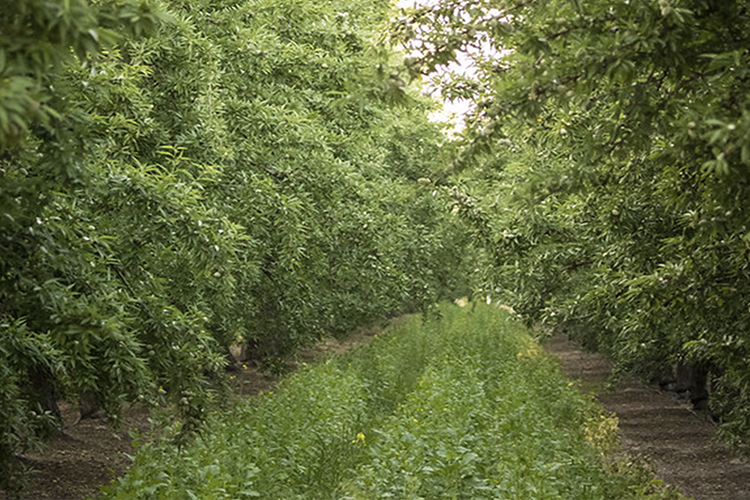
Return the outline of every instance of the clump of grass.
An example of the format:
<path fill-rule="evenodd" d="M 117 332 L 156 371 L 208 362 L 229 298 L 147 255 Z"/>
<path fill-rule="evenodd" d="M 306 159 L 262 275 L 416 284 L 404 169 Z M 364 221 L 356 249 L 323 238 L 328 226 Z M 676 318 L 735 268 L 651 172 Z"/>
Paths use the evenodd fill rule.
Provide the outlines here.
<path fill-rule="evenodd" d="M 177 449 L 166 441 L 142 446 L 128 475 L 109 488 L 104 498 L 131 499 L 243 499 L 256 498 L 301 499 L 548 499 L 666 499 L 673 494 L 659 487 L 642 468 L 629 468 L 605 457 L 616 445 L 616 422 L 566 380 L 553 361 L 544 355 L 525 329 L 505 312 L 486 305 L 467 309 L 445 304 L 434 318 L 423 323 L 416 317 L 353 353 L 307 369 L 284 380 L 276 394 L 266 394 L 228 414 L 214 414 L 194 442 Z"/>

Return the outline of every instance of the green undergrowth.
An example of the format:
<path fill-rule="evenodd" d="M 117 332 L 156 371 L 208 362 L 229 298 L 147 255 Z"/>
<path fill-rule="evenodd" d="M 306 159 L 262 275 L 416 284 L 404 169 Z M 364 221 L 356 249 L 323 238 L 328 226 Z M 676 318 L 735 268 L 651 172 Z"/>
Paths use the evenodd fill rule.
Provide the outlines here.
<path fill-rule="evenodd" d="M 463 308 L 443 304 L 430 319 L 414 318 L 376 338 L 370 345 L 294 374 L 281 383 L 276 394 L 267 393 L 237 407 L 232 413 L 218 413 L 209 418 L 199 438 L 178 448 L 167 438 L 141 447 L 128 474 L 106 489 L 106 499 L 389 499 L 656 499 L 679 498 L 661 487 L 644 468 L 610 456 L 616 445 L 616 422 L 562 376 L 556 362 L 543 353 L 524 328 L 502 309 L 481 305 Z"/>

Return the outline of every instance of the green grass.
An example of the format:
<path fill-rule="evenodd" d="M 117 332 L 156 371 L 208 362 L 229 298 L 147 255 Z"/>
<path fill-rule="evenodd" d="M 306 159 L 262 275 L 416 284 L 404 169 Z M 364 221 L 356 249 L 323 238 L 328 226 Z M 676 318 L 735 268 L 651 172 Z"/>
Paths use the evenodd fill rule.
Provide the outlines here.
<path fill-rule="evenodd" d="M 104 498 L 131 499 L 399 499 L 536 499 L 643 499 L 672 498 L 640 467 L 629 468 L 606 457 L 615 440 L 613 419 L 603 416 L 600 409 L 561 375 L 556 362 L 544 355 L 522 326 L 514 322 L 505 312 L 488 306 L 461 309 L 450 304 L 440 307 L 441 318 L 423 322 L 416 317 L 350 354 L 304 370 L 284 380 L 276 394 L 266 394 L 238 407 L 235 412 L 213 415 L 196 441 L 177 449 L 166 440 L 142 446 L 129 473 L 109 488 Z"/>

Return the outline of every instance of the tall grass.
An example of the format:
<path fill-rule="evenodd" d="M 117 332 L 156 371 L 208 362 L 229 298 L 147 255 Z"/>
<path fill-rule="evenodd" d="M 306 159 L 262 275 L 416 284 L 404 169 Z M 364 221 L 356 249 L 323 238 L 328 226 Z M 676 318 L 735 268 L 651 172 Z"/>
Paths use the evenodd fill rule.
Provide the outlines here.
<path fill-rule="evenodd" d="M 265 394 L 227 414 L 214 414 L 196 441 L 177 449 L 167 440 L 142 446 L 129 473 L 108 488 L 104 498 L 114 499 L 382 499 L 568 499 L 575 500 L 668 498 L 671 493 L 659 489 L 640 468 L 615 467 L 606 455 L 616 438 L 613 424 L 590 399 L 580 394 L 561 374 L 557 366 L 506 312 L 484 305 L 465 309 L 443 304 L 438 318 L 425 321 L 415 317 L 353 353 L 304 370 L 283 381 L 276 394 Z"/>

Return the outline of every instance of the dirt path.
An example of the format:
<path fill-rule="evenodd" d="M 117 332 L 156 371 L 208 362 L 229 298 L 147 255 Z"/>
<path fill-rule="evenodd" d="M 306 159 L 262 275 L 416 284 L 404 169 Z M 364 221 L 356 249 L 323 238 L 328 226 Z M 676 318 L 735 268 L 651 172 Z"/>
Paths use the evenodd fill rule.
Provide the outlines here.
<path fill-rule="evenodd" d="M 623 446 L 628 453 L 649 457 L 659 478 L 668 484 L 674 485 L 684 494 L 697 500 L 750 500 L 750 461 L 739 456 L 726 447 L 714 441 L 715 425 L 704 415 L 693 412 L 690 404 L 678 399 L 675 394 L 661 391 L 656 387 L 651 387 L 634 380 L 623 381 L 612 390 L 608 390 L 606 384 L 611 367 L 600 355 L 582 352 L 578 346 L 562 335 L 558 335 L 545 342 L 545 349 L 559 358 L 567 377 L 580 380 L 582 390 L 595 393 L 605 408 L 618 415 Z"/>

